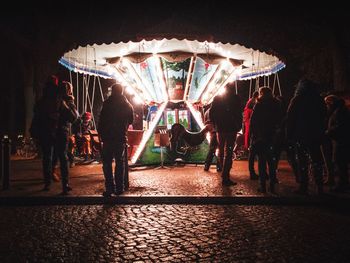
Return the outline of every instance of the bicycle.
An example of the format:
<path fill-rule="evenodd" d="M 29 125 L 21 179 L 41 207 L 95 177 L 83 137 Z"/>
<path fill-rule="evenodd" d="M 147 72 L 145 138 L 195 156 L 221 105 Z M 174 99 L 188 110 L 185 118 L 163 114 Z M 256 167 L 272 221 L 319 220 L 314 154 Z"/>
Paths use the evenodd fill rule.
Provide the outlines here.
<path fill-rule="evenodd" d="M 27 159 L 32 159 L 38 156 L 38 152 L 37 146 L 33 138 L 27 137 L 22 136 L 24 135 L 18 135 L 17 139 L 16 148 L 16 155 Z"/>

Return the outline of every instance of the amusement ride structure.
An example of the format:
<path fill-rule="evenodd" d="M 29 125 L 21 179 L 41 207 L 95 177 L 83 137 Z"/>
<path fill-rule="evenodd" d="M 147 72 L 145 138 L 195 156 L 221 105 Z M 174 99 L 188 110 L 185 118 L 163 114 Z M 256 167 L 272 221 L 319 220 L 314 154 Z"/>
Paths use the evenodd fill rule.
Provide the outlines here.
<path fill-rule="evenodd" d="M 278 57 L 237 44 L 223 43 L 182 39 L 157 39 L 104 44 L 94 44 L 76 48 L 65 53 L 58 62 L 71 71 L 88 76 L 94 76 L 94 85 L 98 77 L 114 79 L 125 87 L 126 92 L 133 95 L 133 103 L 148 105 L 150 109 L 137 146 L 130 154 L 132 164 L 136 163 L 145 150 L 145 147 L 159 125 L 169 130 L 174 123 L 180 123 L 187 129 L 195 131 L 204 127 L 201 109 L 212 101 L 215 96 L 222 93 L 227 83 L 235 82 L 237 91 L 237 81 L 264 78 L 264 86 L 270 86 L 270 76 L 274 76 L 273 83 L 273 90 L 277 87 L 280 95 L 281 91 L 277 72 L 286 66 Z M 88 104 L 93 107 L 94 102 L 95 86 L 93 90 L 93 94 L 89 94 L 88 88 L 85 87 L 83 95 L 84 105 Z M 257 88 L 250 85 L 249 96 Z M 100 84 L 101 99 L 104 100 Z"/>

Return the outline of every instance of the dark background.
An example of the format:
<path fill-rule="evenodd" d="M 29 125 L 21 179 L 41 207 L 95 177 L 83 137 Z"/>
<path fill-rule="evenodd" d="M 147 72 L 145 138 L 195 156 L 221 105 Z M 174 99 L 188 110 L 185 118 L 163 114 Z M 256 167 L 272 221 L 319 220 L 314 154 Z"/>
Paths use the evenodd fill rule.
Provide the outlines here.
<path fill-rule="evenodd" d="M 276 55 L 286 63 L 287 67 L 279 73 L 283 95 L 290 99 L 294 91 L 294 86 L 301 77 L 306 76 L 319 84 L 322 91 L 333 91 L 345 97 L 349 92 L 350 41 L 346 9 L 342 4 L 334 2 L 319 3 L 292 1 L 268 2 L 208 1 L 201 3 L 197 1 L 155 2 L 116 2 L 94 1 L 76 2 L 60 1 L 52 2 L 48 1 L 44 3 L 36 2 L 27 3 L 17 2 L 7 3 L 8 7 L 2 7 L 0 20 L 1 48 L 1 93 L 0 110 L 1 134 L 8 133 L 12 136 L 27 132 L 32 115 L 32 109 L 35 99 L 40 96 L 43 85 L 48 75 L 56 74 L 63 79 L 69 79 L 69 71 L 58 64 L 58 59 L 66 52 L 81 45 L 136 40 L 145 37 L 175 36 L 179 38 L 209 39 L 214 42 L 226 42 L 235 43 Z M 249 81 L 238 83 L 245 99 Z M 108 80 L 101 80 L 104 91 L 112 82 Z"/>

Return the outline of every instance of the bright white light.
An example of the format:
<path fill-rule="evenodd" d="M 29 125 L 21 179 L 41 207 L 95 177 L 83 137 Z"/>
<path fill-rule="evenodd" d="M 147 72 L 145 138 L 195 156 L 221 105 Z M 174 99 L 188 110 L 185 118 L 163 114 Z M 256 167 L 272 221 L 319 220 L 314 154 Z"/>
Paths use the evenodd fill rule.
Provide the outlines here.
<path fill-rule="evenodd" d="M 142 139 L 132 158 L 131 159 L 132 164 L 135 164 L 142 152 L 147 142 L 151 136 L 162 115 L 164 111 L 167 104 L 165 101 L 158 110 L 156 115 L 150 125 L 148 130 L 144 132 Z"/>
<path fill-rule="evenodd" d="M 128 69 L 128 71 L 132 77 L 136 82 L 140 90 L 135 92 L 139 94 L 141 90 L 142 94 L 142 97 L 145 98 L 146 101 L 152 101 L 152 99 L 150 95 L 147 90 L 143 84 L 143 83 L 140 77 L 135 70 L 128 59 L 124 59 L 123 62 L 124 60 L 125 65 Z"/>
<path fill-rule="evenodd" d="M 166 88 L 166 84 L 163 75 L 163 73 L 161 65 L 161 61 L 160 57 L 154 55 L 154 58 L 157 60 L 156 63 L 157 72 L 160 86 L 161 86 L 162 94 L 164 102 L 167 102 L 169 98 L 168 93 Z"/>
<path fill-rule="evenodd" d="M 223 87 L 222 86 L 218 92 L 218 95 L 224 95 L 226 93 L 226 89 Z"/>
<path fill-rule="evenodd" d="M 134 96 L 133 100 L 135 104 L 142 104 L 143 102 L 141 98 L 137 96 Z"/>
<path fill-rule="evenodd" d="M 194 117 L 197 123 L 202 130 L 205 126 L 202 119 L 200 112 L 196 110 L 190 102 L 186 101 L 185 102 L 187 106 L 190 110 L 190 111 Z M 206 135 L 206 138 L 208 142 L 210 142 L 210 138 L 209 131 Z"/>
<path fill-rule="evenodd" d="M 128 94 L 133 95 L 134 94 L 134 90 L 129 86 L 126 86 L 125 90 Z"/>

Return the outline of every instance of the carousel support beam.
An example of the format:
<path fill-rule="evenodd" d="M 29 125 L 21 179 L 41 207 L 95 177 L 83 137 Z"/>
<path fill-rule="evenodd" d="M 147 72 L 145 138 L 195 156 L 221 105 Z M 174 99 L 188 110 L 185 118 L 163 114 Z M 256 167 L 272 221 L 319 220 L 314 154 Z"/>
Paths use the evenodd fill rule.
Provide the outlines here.
<path fill-rule="evenodd" d="M 186 104 L 193 116 L 195 120 L 201 129 L 202 129 L 206 126 L 205 125 L 202 119 L 200 112 L 196 110 L 192 104 L 190 102 L 186 101 L 185 102 Z M 210 141 L 210 137 L 209 132 L 206 134 L 206 138 L 209 143 Z"/>
<path fill-rule="evenodd" d="M 205 97 L 208 93 L 210 91 L 209 89 L 212 84 L 213 80 L 214 82 L 215 76 L 216 76 L 219 71 L 220 73 L 220 71 L 222 67 L 222 63 L 220 63 L 218 67 L 216 69 L 214 73 L 208 82 L 206 86 L 203 90 L 201 94 L 198 96 L 198 100 L 203 102 L 203 97 Z"/>
<path fill-rule="evenodd" d="M 228 83 L 233 81 L 237 81 L 237 76 L 238 75 L 234 76 L 238 68 L 239 67 L 234 67 L 232 71 L 231 71 L 229 75 L 226 79 L 220 86 L 216 91 L 211 98 L 208 98 L 207 102 L 211 102 L 216 95 L 220 94 L 226 85 Z M 237 92 L 237 86 L 235 87 L 236 89 L 236 94 Z M 232 77 L 233 75 L 234 77 L 234 78 Z"/>
<path fill-rule="evenodd" d="M 144 97 L 141 97 L 135 89 L 128 81 L 120 71 L 117 67 L 114 67 L 115 71 L 115 75 L 116 79 L 122 83 L 122 85 L 129 87 L 132 92 L 134 96 L 138 98 L 138 100 L 146 103 L 147 102 Z"/>
<path fill-rule="evenodd" d="M 192 56 L 191 59 L 186 82 L 185 90 L 183 100 L 186 101 L 187 99 L 188 92 L 189 90 L 189 86 L 192 80 L 193 73 L 195 62 L 196 64 L 196 57 Z"/>
<path fill-rule="evenodd" d="M 142 92 L 149 102 L 150 101 L 154 100 L 155 102 L 156 98 L 153 98 L 149 93 L 147 89 L 143 83 L 140 76 L 139 75 L 136 71 L 131 63 L 128 59 L 125 59 L 122 61 L 126 62 L 126 65 L 134 79 L 135 79 L 138 85 L 138 87 L 142 87 L 136 92 Z"/>
<path fill-rule="evenodd" d="M 154 57 L 158 60 L 156 64 L 157 69 L 158 77 L 162 92 L 163 98 L 163 99 L 166 103 L 169 99 L 169 95 L 168 92 L 166 88 L 166 84 L 165 80 L 164 71 L 162 69 L 161 61 L 161 57 L 157 56 Z"/>
<path fill-rule="evenodd" d="M 158 110 L 156 115 L 150 125 L 148 130 L 143 134 L 140 144 L 136 150 L 134 154 L 131 159 L 132 164 L 135 164 L 138 159 L 140 156 L 146 144 L 150 138 L 161 117 L 166 107 L 167 103 L 168 102 L 164 102 Z"/>

